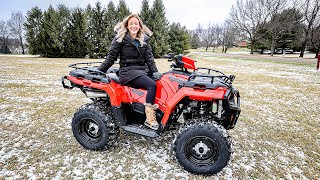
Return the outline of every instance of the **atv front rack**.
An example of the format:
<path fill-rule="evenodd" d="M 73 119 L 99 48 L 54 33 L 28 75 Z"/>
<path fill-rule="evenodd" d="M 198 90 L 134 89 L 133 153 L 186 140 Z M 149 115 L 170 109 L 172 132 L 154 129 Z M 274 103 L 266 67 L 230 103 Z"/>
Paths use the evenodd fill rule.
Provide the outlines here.
<path fill-rule="evenodd" d="M 194 72 L 190 74 L 188 78 L 188 82 L 189 82 L 196 79 L 196 77 L 207 78 L 211 79 L 210 80 L 210 83 L 213 84 L 218 77 L 219 81 L 219 82 L 229 87 L 231 86 L 233 81 L 234 81 L 235 77 L 236 76 L 232 75 L 228 76 L 221 72 L 220 71 L 208 68 L 198 68 L 198 69 L 194 71 Z M 199 72 L 199 70 L 208 70 L 208 72 L 207 74 Z M 214 72 L 221 74 L 222 75 L 214 75 L 209 73 Z"/>
<path fill-rule="evenodd" d="M 223 75 L 225 75 L 223 72 L 216 70 L 208 68 L 197 68 L 194 72 L 201 70 L 208 70 L 208 74 L 210 74 L 211 71 L 219 73 Z"/>

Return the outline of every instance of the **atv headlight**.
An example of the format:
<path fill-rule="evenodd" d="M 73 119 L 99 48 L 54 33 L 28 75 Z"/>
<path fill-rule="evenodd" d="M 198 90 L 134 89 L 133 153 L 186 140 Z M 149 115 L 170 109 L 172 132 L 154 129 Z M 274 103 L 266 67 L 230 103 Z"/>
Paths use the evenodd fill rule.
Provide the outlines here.
<path fill-rule="evenodd" d="M 228 103 L 231 109 L 238 110 L 240 110 L 240 95 L 238 90 L 234 89 L 229 93 L 228 98 Z"/>
<path fill-rule="evenodd" d="M 237 94 L 233 92 L 231 92 L 228 99 L 230 103 L 231 106 L 238 106 L 237 101 Z"/>

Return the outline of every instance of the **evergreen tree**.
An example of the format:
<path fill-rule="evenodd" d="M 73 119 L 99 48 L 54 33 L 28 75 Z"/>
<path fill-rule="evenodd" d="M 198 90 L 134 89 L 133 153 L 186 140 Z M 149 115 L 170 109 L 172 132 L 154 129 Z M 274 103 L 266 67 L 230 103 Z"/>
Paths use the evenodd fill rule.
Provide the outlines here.
<path fill-rule="evenodd" d="M 312 28 L 311 35 L 311 39 L 310 39 L 312 47 L 311 51 L 312 51 L 316 53 L 315 57 L 316 59 L 319 55 L 320 49 L 320 22 L 317 27 Z"/>
<path fill-rule="evenodd" d="M 149 7 L 149 3 L 148 0 L 143 0 L 142 3 L 142 5 L 141 10 L 139 15 L 143 22 L 147 27 L 150 27 L 151 21 L 152 21 L 151 16 L 151 12 Z"/>
<path fill-rule="evenodd" d="M 58 14 L 51 5 L 50 5 L 47 11 L 45 13 L 44 11 L 43 21 L 41 27 L 39 39 L 40 41 L 40 46 L 39 51 L 40 49 L 40 55 L 44 56 L 45 57 L 61 57 L 61 52 L 63 52 L 63 45 L 61 41 L 60 40 L 60 32 L 58 31 L 59 27 L 59 16 Z"/>
<path fill-rule="evenodd" d="M 199 33 L 197 33 L 190 31 L 189 34 L 190 40 L 190 44 L 192 49 L 197 49 L 200 45 L 200 38 L 198 34 Z"/>
<path fill-rule="evenodd" d="M 12 54 L 11 50 L 7 47 L 9 46 L 2 46 L 4 45 L 0 46 L 0 53 L 5 54 Z"/>
<path fill-rule="evenodd" d="M 169 40 L 171 52 L 175 53 L 176 54 L 183 54 L 186 49 L 187 51 L 190 47 L 189 40 L 189 35 L 185 27 L 181 27 L 180 23 L 174 23 L 170 25 L 169 30 Z"/>
<path fill-rule="evenodd" d="M 87 52 L 87 44 L 85 38 L 86 33 L 85 20 L 85 16 L 83 10 L 79 8 L 77 8 L 73 10 L 69 24 L 66 31 L 65 42 L 64 40 L 65 53 L 64 57 L 71 57 L 82 58 L 86 56 Z"/>
<path fill-rule="evenodd" d="M 269 22 L 266 23 L 266 28 L 258 28 L 261 29 L 257 32 L 257 36 L 258 40 L 254 48 L 263 50 L 266 49 L 271 49 L 282 48 L 291 48 L 294 50 L 299 50 L 301 47 L 301 41 L 300 43 L 301 34 L 303 34 L 303 25 L 301 22 L 302 15 L 298 10 L 294 9 L 286 9 L 280 13 L 273 15 Z"/>
<path fill-rule="evenodd" d="M 282 22 L 280 21 L 283 27 L 284 25 L 289 26 L 280 36 L 277 40 L 276 42 L 278 47 L 281 48 L 290 48 L 296 51 L 300 50 L 302 47 L 301 36 L 302 38 L 303 30 L 304 26 L 301 21 L 303 16 L 300 11 L 294 8 L 292 9 L 287 9 L 283 11 L 283 12 L 279 14 L 280 18 L 282 15 Z"/>
<path fill-rule="evenodd" d="M 67 27 L 70 21 L 70 11 L 65 5 L 59 4 L 57 7 L 57 15 L 58 21 L 57 32 L 59 33 L 59 37 L 58 40 L 60 45 L 64 46 L 65 42 L 64 41 L 66 38 L 66 33 Z M 62 46 L 59 57 L 65 57 L 65 48 L 63 47 Z"/>
<path fill-rule="evenodd" d="M 39 36 L 40 32 L 41 24 L 43 17 L 42 10 L 37 7 L 33 7 L 32 9 L 27 12 L 26 21 L 25 25 L 24 23 L 24 28 L 26 32 L 25 37 L 26 35 L 26 40 L 28 44 L 28 47 L 29 53 L 34 55 L 36 54 L 40 54 L 40 45 Z"/>
<path fill-rule="evenodd" d="M 92 24 L 91 16 L 93 9 L 89 3 L 88 5 L 85 9 L 84 13 L 85 17 L 86 31 L 85 38 L 87 42 L 87 46 L 85 47 L 88 49 L 86 49 L 88 57 L 90 57 L 91 58 L 93 54 L 94 45 L 92 44 L 93 40 L 93 34 L 91 33 L 92 31 L 91 22 Z"/>
<path fill-rule="evenodd" d="M 115 36 L 114 28 L 117 23 L 117 15 L 115 7 L 113 2 L 111 1 L 110 1 L 107 6 L 107 10 L 105 14 L 105 18 L 106 36 L 106 43 L 107 47 L 110 47 L 112 41 Z"/>
<path fill-rule="evenodd" d="M 88 9 L 87 13 L 89 13 L 88 28 L 87 36 L 88 40 L 89 41 L 87 42 L 92 44 L 91 49 L 89 49 L 89 57 L 94 58 L 103 58 L 105 55 L 107 50 L 106 35 L 106 30 L 104 18 L 105 10 L 106 9 L 102 8 L 100 1 L 99 3 L 98 1 L 93 9 L 92 8 Z"/>
<path fill-rule="evenodd" d="M 169 39 L 168 34 L 168 22 L 165 16 L 165 8 L 163 4 L 162 0 L 155 0 L 152 7 L 151 12 L 151 17 L 152 21 L 150 23 L 150 28 L 153 32 L 153 36 L 151 39 L 151 46 L 155 57 L 160 57 L 167 52 L 169 47 L 168 40 Z"/>
<path fill-rule="evenodd" d="M 119 22 L 123 20 L 126 17 L 131 14 L 131 13 L 124 0 L 120 0 L 119 3 L 118 7 L 117 8 L 118 15 L 116 16 L 118 17 L 117 21 L 119 21 Z"/>

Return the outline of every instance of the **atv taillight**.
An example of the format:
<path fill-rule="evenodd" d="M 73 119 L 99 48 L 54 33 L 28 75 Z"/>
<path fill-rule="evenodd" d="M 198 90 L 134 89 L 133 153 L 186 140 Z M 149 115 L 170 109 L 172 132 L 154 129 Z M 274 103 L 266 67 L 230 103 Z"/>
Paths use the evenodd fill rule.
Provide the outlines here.
<path fill-rule="evenodd" d="M 237 97 L 235 93 L 230 93 L 229 100 L 231 106 L 237 106 Z"/>

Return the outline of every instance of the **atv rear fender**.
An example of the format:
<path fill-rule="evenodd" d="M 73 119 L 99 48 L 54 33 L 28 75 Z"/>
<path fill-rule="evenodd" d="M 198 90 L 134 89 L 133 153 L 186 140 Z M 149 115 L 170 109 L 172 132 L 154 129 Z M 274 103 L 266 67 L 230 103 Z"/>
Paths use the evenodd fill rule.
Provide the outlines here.
<path fill-rule="evenodd" d="M 123 100 L 125 98 L 130 99 L 127 97 L 122 97 L 127 95 L 128 94 L 124 93 L 124 89 L 118 84 L 111 80 L 107 83 L 108 82 L 102 82 L 90 80 L 83 78 L 79 78 L 68 75 L 66 78 L 71 82 L 77 85 L 77 86 L 88 87 L 105 91 L 109 97 L 110 98 L 110 102 L 112 106 L 116 106 L 117 107 L 121 105 L 121 100 Z"/>

